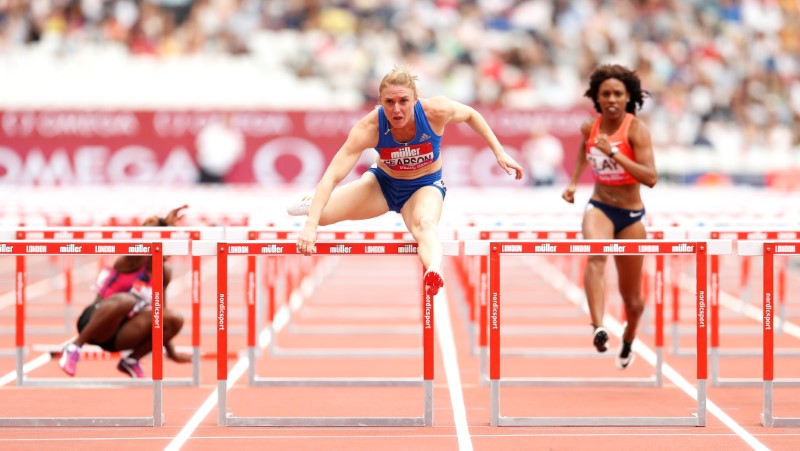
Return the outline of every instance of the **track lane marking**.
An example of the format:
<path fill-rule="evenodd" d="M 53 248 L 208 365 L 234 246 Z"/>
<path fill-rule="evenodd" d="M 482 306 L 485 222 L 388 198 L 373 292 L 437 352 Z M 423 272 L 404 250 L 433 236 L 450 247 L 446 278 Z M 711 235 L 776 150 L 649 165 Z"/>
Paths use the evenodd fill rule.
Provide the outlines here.
<path fill-rule="evenodd" d="M 469 430 L 459 368 L 448 300 L 445 289 L 434 299 L 434 321 L 440 346 L 453 413 L 459 447 L 459 451 L 471 451 L 473 447 Z"/>
<path fill-rule="evenodd" d="M 538 265 L 531 265 L 540 276 L 549 281 L 553 287 L 564 292 L 568 299 L 577 305 L 585 303 L 584 292 L 560 271 L 545 261 Z M 706 410 L 717 418 L 750 446 L 754 449 L 768 451 L 767 447 L 729 416 L 718 406 L 707 397 L 706 402 Z M 696 388 L 667 363 L 662 363 L 662 374 L 688 395 L 696 401 L 698 394 Z M 634 343 L 633 350 L 643 358 L 651 365 L 655 367 L 656 363 L 656 353 L 648 346 L 644 344 L 640 339 Z M 611 324 L 606 328 L 620 339 L 624 330 L 622 324 L 613 316 L 607 315 L 606 322 Z"/>

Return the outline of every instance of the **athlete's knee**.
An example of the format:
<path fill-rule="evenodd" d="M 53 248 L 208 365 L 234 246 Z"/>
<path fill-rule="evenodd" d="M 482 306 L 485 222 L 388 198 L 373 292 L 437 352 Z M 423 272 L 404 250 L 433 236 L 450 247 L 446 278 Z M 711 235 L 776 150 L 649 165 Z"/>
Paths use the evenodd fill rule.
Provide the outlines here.
<path fill-rule="evenodd" d="M 623 302 L 625 306 L 626 312 L 629 316 L 633 315 L 638 318 L 643 313 L 645 306 L 644 299 L 640 295 L 636 294 L 632 294 L 628 295 L 623 295 Z"/>
<path fill-rule="evenodd" d="M 419 217 L 415 218 L 413 226 L 420 232 L 424 233 L 435 232 L 438 227 L 438 222 L 436 218 L 433 214 L 423 213 Z"/>
<path fill-rule="evenodd" d="M 600 255 L 592 255 L 587 258 L 586 271 L 603 271 L 607 260 L 606 256 Z"/>

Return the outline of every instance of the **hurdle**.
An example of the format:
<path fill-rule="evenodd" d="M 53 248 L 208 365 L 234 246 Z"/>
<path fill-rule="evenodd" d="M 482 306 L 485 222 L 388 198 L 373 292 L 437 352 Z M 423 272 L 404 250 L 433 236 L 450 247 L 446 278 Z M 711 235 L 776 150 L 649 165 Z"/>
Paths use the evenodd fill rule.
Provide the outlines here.
<path fill-rule="evenodd" d="M 720 292 L 720 267 L 718 255 L 710 255 L 710 289 L 709 293 L 710 311 L 710 357 L 711 379 L 712 385 L 722 387 L 729 386 L 736 387 L 761 385 L 762 381 L 757 378 L 726 378 L 720 376 L 720 356 L 740 357 L 762 355 L 762 349 L 752 348 L 721 349 L 722 316 L 720 310 L 722 296 Z M 800 231 L 789 229 L 719 229 L 710 230 L 707 234 L 700 232 L 694 233 L 698 237 L 706 235 L 712 239 L 730 239 L 736 242 L 738 247 L 742 245 L 748 247 L 747 241 L 782 240 L 795 240 L 800 239 Z M 781 259 L 778 269 L 778 285 L 777 296 L 773 293 L 773 300 L 777 301 L 779 315 L 775 316 L 774 327 L 780 334 L 786 321 L 785 297 L 786 259 Z M 758 335 L 762 334 L 762 325 L 755 325 L 752 329 L 739 331 L 728 329 L 725 334 Z M 800 355 L 800 350 L 785 349 L 773 349 L 774 353 L 779 355 L 796 356 Z M 739 307 L 739 314 L 744 315 L 748 302 L 743 300 Z M 776 381 L 776 385 L 794 385 L 789 381 Z M 740 286 L 744 289 L 750 282 L 741 281 Z M 746 255 L 739 253 L 747 263 Z"/>
<path fill-rule="evenodd" d="M 579 385 L 583 383 L 591 385 L 612 385 L 661 386 L 663 378 L 663 329 L 664 271 L 665 263 L 663 255 L 655 255 L 654 287 L 655 299 L 655 327 L 657 362 L 652 377 L 635 379 L 631 378 L 583 381 L 542 379 L 540 382 L 555 385 Z M 468 290 L 472 295 L 472 300 L 477 295 L 479 305 L 478 336 L 477 343 L 480 362 L 480 383 L 485 384 L 489 382 L 488 369 L 488 328 L 489 320 L 488 253 L 479 255 L 479 274 L 477 278 L 480 284 L 477 290 Z M 491 230 L 487 229 L 464 235 L 466 240 L 477 235 L 480 240 L 486 242 L 494 240 L 577 240 L 582 238 L 581 231 L 574 229 L 552 230 L 519 230 L 503 229 Z M 512 356 L 561 357 L 566 356 L 603 357 L 593 350 L 575 349 L 505 349 L 502 354 Z M 651 230 L 647 232 L 648 239 L 681 239 L 686 233 L 680 228 L 665 228 L 658 230 Z M 544 329 L 540 332 L 563 334 L 566 333 L 557 327 Z M 571 268 L 573 279 L 579 278 L 574 264 Z M 532 334 L 536 331 L 527 331 Z"/>
<path fill-rule="evenodd" d="M 63 312 L 64 327 L 60 330 L 55 330 L 51 327 L 38 327 L 32 326 L 28 328 L 29 331 L 44 334 L 51 334 L 55 335 L 59 334 L 70 333 L 73 329 L 72 291 L 73 267 L 73 259 L 67 257 L 63 262 L 64 288 L 65 301 L 63 307 Z M 25 226 L 18 227 L 6 227 L 0 228 L 0 240 L 26 240 Z M 13 333 L 13 327 L 9 328 L 4 327 L 0 329 L 4 333 Z"/>
<path fill-rule="evenodd" d="M 15 281 L 17 289 L 15 342 L 17 351 L 16 365 L 17 385 L 23 385 L 24 379 L 23 365 L 24 361 L 25 331 L 24 319 L 25 315 L 24 281 L 25 277 L 24 256 L 29 255 L 148 255 L 152 257 L 152 322 L 153 358 L 152 379 L 147 383 L 153 387 L 153 415 L 148 417 L 78 417 L 0 418 L 0 426 L 18 427 L 23 426 L 66 426 L 70 427 L 83 426 L 164 426 L 162 393 L 163 389 L 163 330 L 161 326 L 162 301 L 164 297 L 163 286 L 163 255 L 188 255 L 188 241 L 149 242 L 145 241 L 84 241 L 80 242 L 55 240 L 41 241 L 12 241 L 0 242 L 0 255 L 16 256 L 16 270 Z"/>
<path fill-rule="evenodd" d="M 800 418 L 777 418 L 773 416 L 774 386 L 800 386 L 800 378 L 775 379 L 774 374 L 774 331 L 776 327 L 774 313 L 775 287 L 774 264 L 775 256 L 781 256 L 800 255 L 800 241 L 792 241 L 754 240 L 739 243 L 738 251 L 741 255 L 756 256 L 762 256 L 763 286 L 762 309 L 762 361 L 763 411 L 761 415 L 761 425 L 768 427 L 800 427 Z M 791 325 L 792 333 L 796 336 L 800 331 L 795 325 L 783 324 L 787 330 Z"/>
<path fill-rule="evenodd" d="M 473 256 L 462 253 L 462 261 L 461 265 L 466 286 L 466 293 L 465 298 L 467 302 L 468 330 L 472 354 L 484 356 L 487 342 L 486 313 L 486 299 L 488 291 L 487 278 L 488 270 L 487 255 Z M 534 224 L 524 229 L 498 228 L 493 229 L 483 228 L 468 228 L 461 231 L 458 237 L 465 241 L 476 239 L 484 240 L 515 239 L 574 239 L 582 237 L 579 229 L 549 230 L 540 230 Z M 539 332 L 546 333 L 562 334 L 566 332 L 561 328 L 550 328 Z M 573 264 L 572 271 L 573 275 L 577 275 L 577 269 Z M 573 314 L 581 314 L 580 307 Z M 477 265 L 473 260 L 477 256 Z M 539 330 L 527 332 L 535 333 Z"/>
<path fill-rule="evenodd" d="M 371 357 L 416 356 L 420 355 L 420 349 L 371 350 L 367 349 L 304 349 L 300 350 L 281 347 L 275 338 L 274 321 L 277 310 L 276 301 L 276 286 L 279 279 L 283 280 L 288 295 L 297 287 L 299 274 L 311 271 L 308 265 L 315 265 L 322 259 L 298 259 L 284 264 L 285 259 L 276 259 L 266 258 L 264 264 L 266 296 L 266 324 L 272 339 L 267 346 L 271 356 L 282 357 Z M 298 325 L 293 320 L 294 314 L 301 307 L 296 303 L 292 306 L 287 298 L 288 310 L 286 332 L 294 334 L 315 335 L 419 335 L 419 327 L 413 325 L 383 326 L 379 327 L 362 325 Z M 407 230 L 397 228 L 375 229 L 350 228 L 337 230 L 320 230 L 316 236 L 319 241 L 382 241 L 412 240 L 411 234 Z M 226 229 L 226 240 L 297 240 L 298 229 L 289 230 L 278 227 L 245 227 Z M 255 288 L 257 266 L 256 255 L 248 256 L 246 284 L 246 291 L 251 298 L 257 296 Z M 447 237 L 448 233 L 442 232 L 439 237 Z M 387 317 L 387 313 L 383 312 L 381 317 Z M 256 329 L 261 330 L 257 320 Z M 260 304 L 256 303 L 256 311 Z"/>
<path fill-rule="evenodd" d="M 222 239 L 224 229 L 217 227 L 182 227 L 104 226 L 83 227 L 65 226 L 63 227 L 18 227 L 13 230 L 18 240 L 68 240 L 72 241 L 95 240 L 188 240 L 190 247 L 192 242 L 201 239 Z M 168 378 L 163 381 L 167 386 L 200 386 L 200 370 L 199 363 L 201 359 L 200 347 L 201 297 L 201 260 L 199 256 L 191 255 L 190 283 L 191 309 L 191 332 L 192 374 L 191 378 Z M 38 381 L 32 378 L 25 378 L 26 385 L 37 384 L 76 385 L 97 383 L 104 387 L 109 383 L 136 384 L 136 380 L 119 381 L 115 379 L 90 381 L 79 378 L 63 380 Z M 69 312 L 71 312 L 72 298 L 72 285 L 71 264 L 65 267 L 65 301 Z M 70 332 L 74 326 L 69 317 L 67 321 Z M 50 349 L 51 353 L 60 352 L 60 349 Z"/>
<path fill-rule="evenodd" d="M 254 376 L 255 351 L 254 304 L 248 299 L 248 356 L 251 374 L 255 384 L 261 386 L 423 386 L 424 410 L 422 417 L 237 417 L 227 411 L 227 383 L 228 361 L 218 357 L 217 363 L 218 393 L 218 425 L 223 426 L 433 426 L 432 384 L 434 375 L 434 314 L 432 297 L 426 294 L 422 286 L 422 314 L 423 378 L 259 378 Z M 228 293 L 227 287 L 228 261 L 230 256 L 267 255 L 273 257 L 299 255 L 294 240 L 219 242 L 201 241 L 197 243 L 194 250 L 202 255 L 217 255 L 218 327 L 217 350 L 219 356 L 227 354 L 227 337 Z M 316 242 L 316 255 L 352 255 L 417 256 L 416 242 L 404 241 L 353 241 L 349 242 Z M 457 255 L 458 247 L 455 241 L 443 243 L 445 255 Z"/>
<path fill-rule="evenodd" d="M 707 253 L 730 253 L 731 243 L 723 240 L 707 242 L 651 240 L 575 240 L 571 241 L 472 241 L 465 244 L 465 251 L 474 255 L 489 254 L 489 295 L 491 312 L 490 319 L 490 356 L 491 426 L 705 426 L 706 422 L 707 376 L 706 350 L 707 346 L 706 323 Z M 542 385 L 541 380 L 518 378 L 501 380 L 500 369 L 501 354 L 500 339 L 501 324 L 500 261 L 502 255 L 561 255 L 583 254 L 628 255 L 649 255 L 694 254 L 696 262 L 697 302 L 697 414 L 689 417 L 509 417 L 500 415 L 500 386 L 519 386 Z"/>

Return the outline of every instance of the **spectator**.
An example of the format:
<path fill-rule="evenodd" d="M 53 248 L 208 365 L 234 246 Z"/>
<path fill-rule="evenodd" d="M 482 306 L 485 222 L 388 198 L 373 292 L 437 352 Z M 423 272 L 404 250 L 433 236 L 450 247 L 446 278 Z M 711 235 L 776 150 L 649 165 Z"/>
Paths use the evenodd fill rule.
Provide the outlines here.
<path fill-rule="evenodd" d="M 563 145 L 559 139 L 548 132 L 546 128 L 543 124 L 536 124 L 532 127 L 530 139 L 523 144 L 523 152 L 529 166 L 533 186 L 551 186 L 558 182 L 563 182 L 566 178 L 563 167 L 564 151 Z"/>
<path fill-rule="evenodd" d="M 217 184 L 224 183 L 226 176 L 239 159 L 243 156 L 245 148 L 245 140 L 243 132 L 235 127 L 232 120 L 233 116 L 231 112 L 224 112 L 221 118 L 215 116 L 198 134 L 196 138 L 196 155 L 199 168 L 199 183 L 206 184 Z"/>

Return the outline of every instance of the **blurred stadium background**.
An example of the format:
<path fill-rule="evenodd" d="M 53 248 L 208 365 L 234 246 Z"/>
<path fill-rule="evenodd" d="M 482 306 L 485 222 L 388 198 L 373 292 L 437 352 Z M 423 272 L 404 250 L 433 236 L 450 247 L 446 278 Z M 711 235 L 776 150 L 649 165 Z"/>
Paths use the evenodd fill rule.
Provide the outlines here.
<path fill-rule="evenodd" d="M 703 185 L 748 187 L 783 191 L 795 189 L 800 179 L 800 132 L 796 126 L 800 110 L 800 2 L 793 0 L 329 0 L 0 0 L 0 186 L 6 198 L 48 187 L 126 186 L 187 188 L 198 185 L 197 135 L 210 123 L 227 117 L 244 139 L 243 153 L 225 177 L 228 187 L 255 188 L 262 198 L 267 190 L 306 190 L 313 187 L 354 121 L 375 105 L 379 79 L 395 64 L 409 64 L 418 75 L 423 96 L 445 95 L 481 110 L 510 153 L 529 168 L 527 188 L 539 163 L 532 149 L 533 134 L 546 130 L 561 146 L 552 180 L 560 190 L 576 159 L 579 123 L 594 112 L 584 94 L 589 73 L 598 63 L 620 63 L 636 69 L 653 95 L 641 115 L 651 127 L 661 181 L 655 190 Z M 445 179 L 449 186 L 480 187 L 515 186 L 494 164 L 492 154 L 467 128 L 450 129 L 445 140 Z M 372 162 L 366 157 L 352 178 Z"/>

